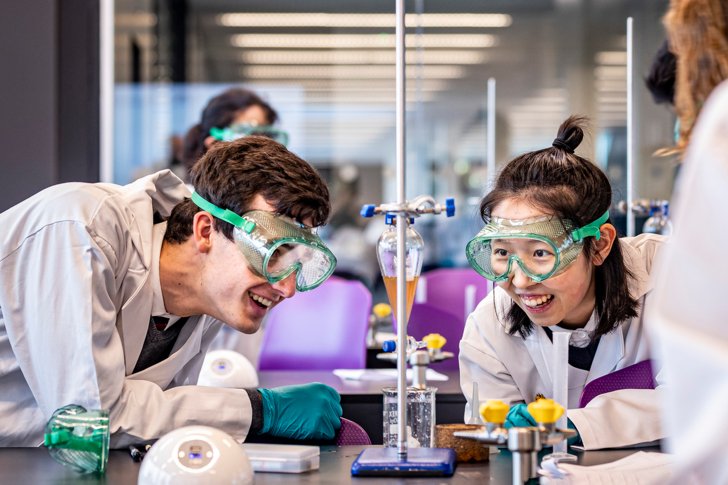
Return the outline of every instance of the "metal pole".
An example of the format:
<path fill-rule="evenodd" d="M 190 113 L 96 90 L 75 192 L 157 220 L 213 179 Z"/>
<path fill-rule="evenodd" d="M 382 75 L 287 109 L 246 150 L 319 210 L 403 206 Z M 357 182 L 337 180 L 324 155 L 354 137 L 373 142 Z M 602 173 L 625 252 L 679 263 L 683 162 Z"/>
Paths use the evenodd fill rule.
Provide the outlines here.
<path fill-rule="evenodd" d="M 633 45 L 633 18 L 628 16 L 626 25 L 627 53 L 627 71 L 626 75 L 627 89 L 627 151 L 626 170 L 627 212 L 626 216 L 627 224 L 627 236 L 635 236 L 635 215 L 632 209 L 634 194 L 634 128 L 634 110 L 633 87 L 633 56 L 634 52 Z"/>
<path fill-rule="evenodd" d="M 495 133 L 495 122 L 496 116 L 495 99 L 496 81 L 492 77 L 487 80 L 487 103 L 486 110 L 487 114 L 486 139 L 486 150 L 487 186 L 488 191 L 493 189 L 495 178 L 496 163 L 495 159 L 496 155 L 495 144 L 496 146 Z"/>
<path fill-rule="evenodd" d="M 398 454 L 401 459 L 406 459 L 407 453 L 407 436 L 406 432 L 407 410 L 406 353 L 407 346 L 406 283 L 406 230 L 409 218 L 405 212 L 398 212 L 397 217 L 397 235 L 398 239 L 397 252 L 397 311 L 398 333 L 397 337 L 398 401 Z M 396 162 L 397 202 L 401 208 L 405 203 L 405 163 L 406 159 L 405 126 L 406 65 L 405 60 L 405 11 L 404 0 L 396 0 Z"/>
<path fill-rule="evenodd" d="M 99 155 L 100 165 L 99 173 L 101 182 L 112 182 L 114 169 L 113 164 L 114 103 L 114 0 L 101 0 L 99 6 L 99 29 L 100 99 L 100 125 L 99 130 L 100 144 L 100 151 Z"/>

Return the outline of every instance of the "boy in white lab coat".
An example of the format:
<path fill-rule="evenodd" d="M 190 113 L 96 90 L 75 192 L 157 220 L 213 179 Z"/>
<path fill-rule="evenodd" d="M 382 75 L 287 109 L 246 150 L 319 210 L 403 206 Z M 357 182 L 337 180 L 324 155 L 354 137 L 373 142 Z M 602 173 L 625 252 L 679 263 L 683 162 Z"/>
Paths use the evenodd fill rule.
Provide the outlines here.
<path fill-rule="evenodd" d="M 195 386 L 208 345 L 223 323 L 245 333 L 255 332 L 269 309 L 299 291 L 313 289 L 331 274 L 336 261 L 310 228 L 324 224 L 330 209 L 327 186 L 310 165 L 269 138 L 251 136 L 229 143 L 216 144 L 192 169 L 193 194 L 171 171 L 158 172 L 126 186 L 72 183 L 51 187 L 0 214 L 0 386 L 0 446 L 37 446 L 43 442 L 43 426 L 54 410 L 70 403 L 109 411 L 113 447 L 154 439 L 180 426 L 202 424 L 220 428 L 242 442 L 249 434 L 263 434 L 296 439 L 331 439 L 340 425 L 341 408 L 337 391 L 319 384 L 273 389 L 226 389 Z"/>
<path fill-rule="evenodd" d="M 466 246 L 469 262 L 480 274 L 496 283 L 495 289 L 469 316 L 460 346 L 461 389 L 470 398 L 474 382 L 478 382 L 479 400 L 496 399 L 515 404 L 509 412 L 506 427 L 535 425 L 525 406 L 539 395 L 552 396 L 551 364 L 553 332 L 570 332 L 568 391 L 568 417 L 587 450 L 647 443 L 663 437 L 657 411 L 657 389 L 625 389 L 597 396 L 584 408 L 578 409 L 580 396 L 587 382 L 650 358 L 640 312 L 651 287 L 649 276 L 654 255 L 663 242 L 662 236 L 648 235 L 618 240 L 608 212 L 612 196 L 609 181 L 597 166 L 573 153 L 583 138 L 583 118 L 571 117 L 562 124 L 552 147 L 519 156 L 507 164 L 498 177 L 495 188 L 481 201 L 481 214 L 487 226 Z M 465 414 L 471 414 L 469 402 Z"/>

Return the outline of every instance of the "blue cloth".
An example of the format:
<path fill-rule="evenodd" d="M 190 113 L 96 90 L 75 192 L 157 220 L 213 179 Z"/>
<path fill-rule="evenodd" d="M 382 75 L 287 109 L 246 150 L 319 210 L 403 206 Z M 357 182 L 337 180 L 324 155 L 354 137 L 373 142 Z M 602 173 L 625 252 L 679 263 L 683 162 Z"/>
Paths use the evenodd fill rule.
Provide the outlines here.
<path fill-rule="evenodd" d="M 319 383 L 312 383 L 303 385 L 287 386 L 269 389 L 258 389 L 262 397 L 263 423 L 260 433 L 274 436 L 299 440 L 326 440 L 333 439 L 341 424 L 342 409 L 340 403 L 340 396 L 337 391 L 326 385 Z"/>
<path fill-rule="evenodd" d="M 506 429 L 513 427 L 520 427 L 537 426 L 536 422 L 529 412 L 525 403 L 520 403 L 512 406 L 508 411 L 504 425 Z"/>

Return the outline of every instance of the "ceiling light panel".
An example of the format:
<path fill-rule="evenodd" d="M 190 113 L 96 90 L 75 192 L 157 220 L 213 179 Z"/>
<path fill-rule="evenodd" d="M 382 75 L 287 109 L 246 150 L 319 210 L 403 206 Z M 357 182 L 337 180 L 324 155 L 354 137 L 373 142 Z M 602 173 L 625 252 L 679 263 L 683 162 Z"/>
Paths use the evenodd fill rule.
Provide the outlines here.
<path fill-rule="evenodd" d="M 395 69 L 388 66 L 340 66 L 336 65 L 316 66 L 276 66 L 257 65 L 253 66 L 247 66 L 240 69 L 240 75 L 248 79 L 312 79 L 342 78 L 357 79 L 386 79 L 395 77 Z M 426 66 L 421 74 L 424 79 L 451 79 L 463 77 L 465 70 L 459 66 Z M 413 78 L 420 74 L 416 66 L 407 66 L 407 76 Z"/>
<path fill-rule="evenodd" d="M 288 13 L 272 12 L 270 13 L 227 13 L 216 16 L 216 21 L 218 25 L 229 27 L 270 27 L 283 28 L 314 27 L 331 28 L 336 27 L 359 28 L 395 28 L 395 15 L 384 13 Z M 405 20 L 406 25 L 411 27 L 420 26 L 427 28 L 494 28 L 507 27 L 512 24 L 512 18 L 509 14 L 486 13 L 427 13 L 419 15 L 413 14 L 407 14 Z"/>
<path fill-rule="evenodd" d="M 313 49 L 317 48 L 330 49 L 352 49 L 395 48 L 395 34 L 382 34 L 237 34 L 231 36 L 231 44 L 236 47 L 249 48 Z M 487 34 L 425 34 L 421 36 L 406 36 L 406 47 L 413 48 L 419 47 L 428 48 L 450 48 L 454 49 L 471 48 L 486 48 L 495 46 L 497 42 L 496 36 Z"/>
<path fill-rule="evenodd" d="M 245 64 L 285 64 L 289 65 L 306 64 L 368 65 L 377 64 L 394 65 L 396 60 L 395 52 L 391 50 L 323 50 L 315 51 L 291 50 L 244 51 L 239 57 Z M 411 51 L 406 52 L 407 64 L 417 64 L 421 62 L 425 64 L 483 64 L 486 59 L 485 53 L 476 51 L 441 50 L 423 52 Z"/>

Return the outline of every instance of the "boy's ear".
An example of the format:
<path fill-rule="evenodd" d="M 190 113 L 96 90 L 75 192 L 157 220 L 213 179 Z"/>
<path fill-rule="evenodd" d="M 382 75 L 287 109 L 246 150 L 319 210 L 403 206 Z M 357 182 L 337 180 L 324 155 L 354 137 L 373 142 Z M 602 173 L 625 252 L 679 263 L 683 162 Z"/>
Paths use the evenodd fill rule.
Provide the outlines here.
<path fill-rule="evenodd" d="M 193 232 L 192 237 L 199 252 L 205 253 L 209 251 L 212 243 L 212 232 L 214 231 L 213 224 L 213 217 L 209 212 L 203 211 L 198 211 L 193 218 Z"/>
<path fill-rule="evenodd" d="M 604 261 L 609 254 L 613 245 L 617 238 L 617 232 L 615 227 L 612 224 L 606 223 L 600 227 L 600 239 L 594 241 L 594 251 L 592 255 L 592 263 L 597 266 L 602 265 Z"/>

